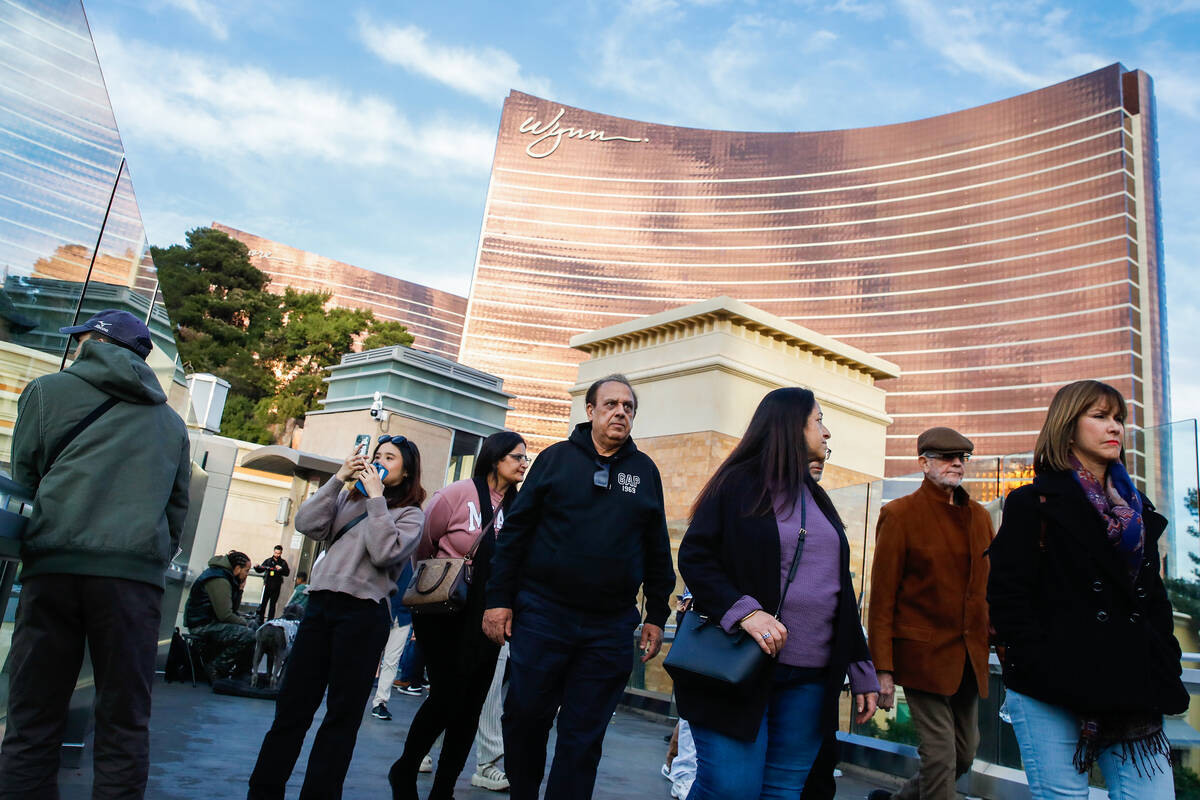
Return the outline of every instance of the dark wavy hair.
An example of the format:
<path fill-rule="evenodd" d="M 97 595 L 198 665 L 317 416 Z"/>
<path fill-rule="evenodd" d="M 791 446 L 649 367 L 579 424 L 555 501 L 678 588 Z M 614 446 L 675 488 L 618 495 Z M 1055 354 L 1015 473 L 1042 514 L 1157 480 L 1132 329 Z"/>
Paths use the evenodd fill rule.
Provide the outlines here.
<path fill-rule="evenodd" d="M 249 556 L 237 550 L 231 550 L 225 555 L 230 564 L 231 568 L 235 568 L 251 564 Z"/>
<path fill-rule="evenodd" d="M 412 506 L 420 507 L 426 499 L 426 491 L 421 484 L 421 459 L 419 450 L 415 442 L 407 438 L 399 443 L 393 441 L 376 444 L 371 456 L 373 463 L 379 450 L 384 444 L 392 444 L 400 452 L 406 476 L 399 485 L 392 486 L 384 485 L 384 496 L 389 508 Z M 362 496 L 355 485 L 349 490 L 352 495 Z"/>
<path fill-rule="evenodd" d="M 518 433 L 511 431 L 501 431 L 488 436 L 483 442 L 475 462 L 473 473 L 474 478 L 486 478 L 495 475 L 500 462 L 518 446 L 526 444 L 524 438 Z M 514 484 L 507 488 L 501 504 L 502 508 L 507 509 L 516 495 L 518 487 Z"/>
<path fill-rule="evenodd" d="M 770 392 L 760 401 L 741 440 L 708 481 L 692 506 L 690 517 L 694 518 L 698 508 L 708 500 L 719 493 L 733 472 L 738 471 L 748 473 L 759 490 L 757 496 L 745 499 L 747 516 L 762 516 L 773 512 L 773 497 L 782 496 L 788 505 L 795 506 L 804 484 L 830 520 L 843 527 L 830 499 L 809 473 L 808 464 L 813 454 L 808 453 L 803 430 L 817 405 L 813 391 L 798 387 L 784 387 Z"/>

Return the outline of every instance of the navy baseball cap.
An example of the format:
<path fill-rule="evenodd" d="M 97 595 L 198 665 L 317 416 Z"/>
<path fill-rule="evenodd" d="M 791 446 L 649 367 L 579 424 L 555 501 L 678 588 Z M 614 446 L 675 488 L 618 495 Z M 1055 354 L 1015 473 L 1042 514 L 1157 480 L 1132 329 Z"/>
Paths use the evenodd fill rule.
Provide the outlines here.
<path fill-rule="evenodd" d="M 145 359 L 152 350 L 152 344 L 150 330 L 139 318 L 124 310 L 108 309 L 99 312 L 80 325 L 60 328 L 58 332 L 73 335 L 88 332 L 98 333 L 125 347 Z"/>

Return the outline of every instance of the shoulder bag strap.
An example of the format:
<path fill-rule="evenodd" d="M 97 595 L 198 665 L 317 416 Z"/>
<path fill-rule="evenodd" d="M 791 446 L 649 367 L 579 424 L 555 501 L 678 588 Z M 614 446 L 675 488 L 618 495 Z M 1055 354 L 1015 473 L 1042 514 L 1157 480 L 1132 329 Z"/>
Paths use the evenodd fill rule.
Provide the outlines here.
<path fill-rule="evenodd" d="M 472 563 L 479 547 L 490 530 L 494 529 L 497 513 L 491 506 L 490 489 L 487 484 L 486 478 L 475 478 L 473 481 L 480 504 L 481 515 L 485 507 L 491 512 L 487 523 L 483 525 L 470 551 L 466 554 L 465 559 L 468 563 Z"/>
<path fill-rule="evenodd" d="M 480 545 L 489 531 L 493 529 L 496 517 L 494 515 L 482 529 L 471 549 L 465 556 L 466 561 L 472 562 L 477 551 Z"/>
<path fill-rule="evenodd" d="M 368 516 L 368 512 L 364 512 L 349 521 L 336 532 L 330 541 L 329 549 L 346 533 L 352 528 Z"/>
<path fill-rule="evenodd" d="M 74 439 L 119 402 L 118 398 L 109 396 L 106 400 L 94 409 L 74 426 L 60 439 L 55 448 L 51 453 L 49 461 L 43 471 L 48 472 L 57 458 Z"/>
<path fill-rule="evenodd" d="M 788 575 L 780 596 L 779 606 L 774 616 L 779 619 L 787 592 L 794 579 L 805 543 L 807 534 L 806 527 L 806 507 L 805 492 L 806 488 L 802 483 L 800 496 L 801 502 L 801 522 L 795 551 L 789 569 Z"/>

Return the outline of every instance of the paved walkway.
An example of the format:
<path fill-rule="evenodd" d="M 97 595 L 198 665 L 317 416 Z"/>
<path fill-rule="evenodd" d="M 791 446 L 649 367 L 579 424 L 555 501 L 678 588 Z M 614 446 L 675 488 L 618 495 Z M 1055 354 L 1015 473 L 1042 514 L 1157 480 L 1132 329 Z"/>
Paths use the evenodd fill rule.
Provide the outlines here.
<path fill-rule="evenodd" d="M 206 685 L 156 684 L 152 722 L 151 769 L 147 798 L 154 800 L 196 800 L 200 798 L 242 798 L 261 742 L 273 716 L 274 702 L 214 695 Z M 627 800 L 631 798 L 669 799 L 669 783 L 659 775 L 667 747 L 663 739 L 671 728 L 624 711 L 617 714 L 607 735 L 594 800 Z M 377 721 L 366 711 L 343 795 L 346 800 L 377 800 L 390 796 L 386 778 L 387 768 L 401 750 L 408 723 L 422 699 L 395 694 L 389 706 L 395 718 L 390 722 Z M 65 769 L 59 774 L 63 800 L 85 800 L 90 797 L 90 749 L 80 769 Z M 471 787 L 468 781 L 475 762 L 472 755 L 456 789 L 457 800 L 500 800 L 508 795 Z M 839 779 L 839 798 L 863 798 L 872 785 L 848 775 Z M 289 786 L 288 798 L 298 797 L 302 772 L 320 716 L 319 712 Z M 422 797 L 429 791 L 432 776 L 422 775 L 419 784 Z"/>

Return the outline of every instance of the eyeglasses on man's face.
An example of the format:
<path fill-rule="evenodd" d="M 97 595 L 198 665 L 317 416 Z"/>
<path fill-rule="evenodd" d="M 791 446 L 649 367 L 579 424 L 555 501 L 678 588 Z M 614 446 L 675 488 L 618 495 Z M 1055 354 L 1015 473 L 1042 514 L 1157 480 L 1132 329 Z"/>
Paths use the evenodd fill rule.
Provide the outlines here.
<path fill-rule="evenodd" d="M 970 459 L 972 454 L 965 452 L 945 453 L 929 452 L 921 454 L 925 457 L 929 459 L 948 462 L 961 461 L 966 464 Z"/>

